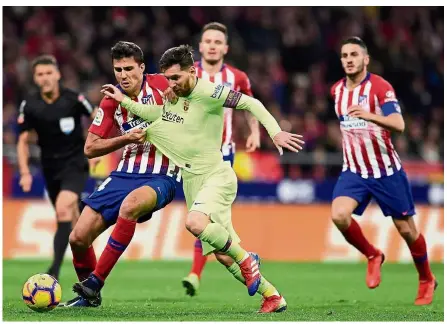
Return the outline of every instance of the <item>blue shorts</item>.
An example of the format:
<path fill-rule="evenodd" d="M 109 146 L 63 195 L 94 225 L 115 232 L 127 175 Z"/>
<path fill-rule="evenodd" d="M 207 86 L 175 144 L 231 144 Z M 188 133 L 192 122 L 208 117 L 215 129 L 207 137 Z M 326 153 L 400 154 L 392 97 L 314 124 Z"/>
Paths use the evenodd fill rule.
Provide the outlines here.
<path fill-rule="evenodd" d="M 333 200 L 337 197 L 344 196 L 350 197 L 357 201 L 359 205 L 354 211 L 354 215 L 362 215 L 372 198 L 377 202 L 382 211 L 385 216 L 390 216 L 394 218 L 402 218 L 408 216 L 413 216 L 415 213 L 415 208 L 413 198 L 407 176 L 403 168 L 392 175 L 379 178 L 363 178 L 358 174 L 348 171 L 342 172 L 336 185 L 333 192 Z"/>
<path fill-rule="evenodd" d="M 125 198 L 134 190 L 144 186 L 148 186 L 154 189 L 157 194 L 157 202 L 155 207 L 151 212 L 141 216 L 138 220 L 139 224 L 152 218 L 152 213 L 164 207 L 172 201 L 175 195 L 177 182 L 171 177 L 165 175 L 143 174 L 135 174 L 113 171 L 108 178 L 104 180 L 102 184 L 89 196 L 83 200 L 83 204 L 87 205 L 97 212 L 101 214 L 108 226 L 115 224 L 118 216 L 121 205 Z"/>
<path fill-rule="evenodd" d="M 223 160 L 225 161 L 230 161 L 232 168 L 234 163 L 235 149 L 235 143 L 230 143 L 228 144 L 223 144 L 222 147 L 221 152 L 222 150 Z"/>

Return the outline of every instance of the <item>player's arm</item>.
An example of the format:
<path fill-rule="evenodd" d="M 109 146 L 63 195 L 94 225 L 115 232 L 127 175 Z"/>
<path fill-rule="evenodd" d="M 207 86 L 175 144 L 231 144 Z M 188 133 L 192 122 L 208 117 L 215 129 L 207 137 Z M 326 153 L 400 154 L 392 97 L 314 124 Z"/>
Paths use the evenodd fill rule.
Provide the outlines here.
<path fill-rule="evenodd" d="M 350 116 L 361 118 L 374 123 L 391 131 L 403 132 L 405 128 L 405 123 L 401 113 L 401 109 L 397 99 L 396 99 L 394 90 L 388 82 L 382 81 L 383 82 L 376 93 L 383 115 L 374 114 L 366 111 L 361 107 L 357 106 L 353 106 L 348 109 L 348 112 Z"/>
<path fill-rule="evenodd" d="M 225 89 L 219 89 L 219 84 L 214 90 L 212 95 L 209 100 L 214 100 L 217 105 L 214 104 L 209 106 L 219 106 L 244 110 L 251 112 L 256 118 L 265 128 L 282 155 L 282 151 L 281 147 L 284 147 L 292 151 L 297 152 L 303 148 L 299 145 L 305 143 L 299 139 L 303 136 L 282 131 L 279 125 L 272 115 L 267 110 L 263 104 L 259 100 L 232 90 L 226 87 L 222 87 Z"/>
<path fill-rule="evenodd" d="M 259 123 L 255 116 L 245 110 L 245 116 L 249 126 L 250 130 L 250 134 L 247 140 L 246 144 L 246 148 L 248 152 L 252 152 L 256 150 L 256 149 L 260 147 L 260 132 Z M 248 77 L 245 73 L 242 73 L 241 81 L 240 85 L 240 92 L 248 96 L 254 97 L 252 92 L 250 81 Z"/>
<path fill-rule="evenodd" d="M 110 84 L 108 84 L 103 86 L 101 92 L 107 96 L 107 97 L 112 98 L 119 103 L 123 108 L 132 113 L 148 121 L 154 121 L 161 117 L 163 109 L 163 105 L 151 105 L 138 103 L 133 101 L 128 97 L 123 94 L 118 88 Z"/>
<path fill-rule="evenodd" d="M 108 154 L 131 143 L 143 143 L 145 138 L 145 132 L 139 129 L 135 129 L 128 133 L 117 137 L 109 138 L 108 137 L 113 128 L 115 128 L 114 117 L 114 112 L 116 108 L 116 104 L 113 99 L 104 98 L 101 102 L 96 115 L 89 129 L 89 131 L 84 148 L 84 154 L 90 159 Z"/>
<path fill-rule="evenodd" d="M 32 176 L 28 165 L 29 155 L 29 133 L 32 128 L 31 118 L 27 115 L 25 111 L 26 105 L 26 100 L 23 100 L 20 106 L 19 111 L 18 122 L 20 135 L 19 136 L 17 146 L 17 154 L 18 162 L 20 177 L 20 181 L 19 183 L 22 188 L 24 192 L 29 192 L 31 188 L 32 182 Z"/>
<path fill-rule="evenodd" d="M 135 129 L 130 132 L 126 134 L 117 137 L 111 138 L 103 138 L 96 134 L 89 131 L 84 148 L 84 154 L 90 159 L 106 155 L 119 149 L 123 147 L 128 144 L 134 143 L 139 144 L 144 142 L 146 136 L 145 131 L 139 129 Z"/>

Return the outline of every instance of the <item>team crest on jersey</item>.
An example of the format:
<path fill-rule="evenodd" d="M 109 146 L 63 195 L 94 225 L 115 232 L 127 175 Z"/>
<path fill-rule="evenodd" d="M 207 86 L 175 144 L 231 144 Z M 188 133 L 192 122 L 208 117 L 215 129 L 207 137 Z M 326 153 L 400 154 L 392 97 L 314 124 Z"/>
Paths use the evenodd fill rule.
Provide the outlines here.
<path fill-rule="evenodd" d="M 67 135 L 70 134 L 74 130 L 75 126 L 75 122 L 73 117 L 66 117 L 60 119 L 60 128 L 63 133 Z"/>
<path fill-rule="evenodd" d="M 150 100 L 152 98 L 152 94 L 149 94 L 149 95 L 142 97 L 141 101 L 143 104 L 147 104 Z"/>
<path fill-rule="evenodd" d="M 190 102 L 187 100 L 185 100 L 184 103 L 184 107 L 183 107 L 185 112 L 187 112 L 189 110 L 189 106 Z"/>
<path fill-rule="evenodd" d="M 366 95 L 360 95 L 358 99 L 358 105 L 363 106 L 369 105 L 368 104 L 368 96 Z"/>

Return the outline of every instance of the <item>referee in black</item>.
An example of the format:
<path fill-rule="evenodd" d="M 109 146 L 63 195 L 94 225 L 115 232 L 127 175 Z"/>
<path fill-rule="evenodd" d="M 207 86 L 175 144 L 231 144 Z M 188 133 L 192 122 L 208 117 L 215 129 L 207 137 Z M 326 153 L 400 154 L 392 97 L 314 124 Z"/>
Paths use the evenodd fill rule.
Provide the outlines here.
<path fill-rule="evenodd" d="M 18 160 L 20 176 L 20 185 L 24 192 L 29 192 L 32 184 L 32 175 L 28 165 L 29 151 L 28 140 L 30 131 L 35 130 L 38 137 L 38 144 L 41 150 L 41 164 L 48 194 L 56 212 L 57 222 L 57 229 L 54 239 L 54 255 L 53 262 L 47 273 L 58 278 L 62 261 L 66 250 L 71 229 L 77 220 L 80 214 L 78 203 L 89 175 L 89 161 L 93 168 L 100 160 L 88 160 L 84 155 L 83 148 L 85 142 L 81 120 L 83 115 L 93 118 L 95 112 L 90 102 L 80 93 L 62 87 L 59 83 L 61 76 L 56 59 L 49 55 L 43 55 L 33 61 L 32 66 L 34 81 L 39 89 L 38 93 L 28 95 L 26 99 L 21 102 L 18 120 L 20 132 L 17 147 Z"/>

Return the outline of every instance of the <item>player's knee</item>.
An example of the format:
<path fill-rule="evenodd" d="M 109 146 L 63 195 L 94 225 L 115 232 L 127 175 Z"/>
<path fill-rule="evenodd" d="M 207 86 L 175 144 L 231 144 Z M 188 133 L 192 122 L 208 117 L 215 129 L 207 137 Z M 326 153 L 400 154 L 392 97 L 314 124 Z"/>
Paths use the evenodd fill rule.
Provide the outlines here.
<path fill-rule="evenodd" d="M 411 227 L 407 222 L 403 221 L 399 222 L 395 222 L 396 227 L 398 231 L 402 238 L 406 239 L 404 240 L 410 243 L 416 240 L 418 235 L 418 233 L 416 229 Z"/>
<path fill-rule="evenodd" d="M 73 216 L 75 215 L 74 208 L 76 207 L 75 205 L 65 204 L 57 204 L 56 207 L 56 216 L 58 221 L 61 222 L 68 222 L 73 220 Z"/>
<path fill-rule="evenodd" d="M 120 207 L 119 216 L 123 218 L 128 219 L 134 220 L 138 219 L 138 214 L 137 209 L 135 205 L 132 201 L 124 201 Z"/>
<path fill-rule="evenodd" d="M 341 207 L 333 207 L 332 210 L 332 218 L 333 222 L 337 225 L 341 225 L 349 222 L 349 220 L 351 216 L 351 210 L 350 212 L 347 208 Z"/>
<path fill-rule="evenodd" d="M 215 256 L 218 261 L 223 265 L 228 268 L 229 267 L 234 263 L 234 260 L 229 256 L 219 253 L 215 253 Z"/>
<path fill-rule="evenodd" d="M 185 224 L 186 229 L 190 232 L 196 236 L 200 234 L 205 228 L 209 222 L 206 215 L 201 213 L 195 212 L 190 212 L 187 216 Z"/>
<path fill-rule="evenodd" d="M 72 250 L 76 250 L 88 248 L 89 244 L 88 243 L 80 233 L 75 228 L 70 234 L 69 239 L 69 243 L 72 249 Z"/>

